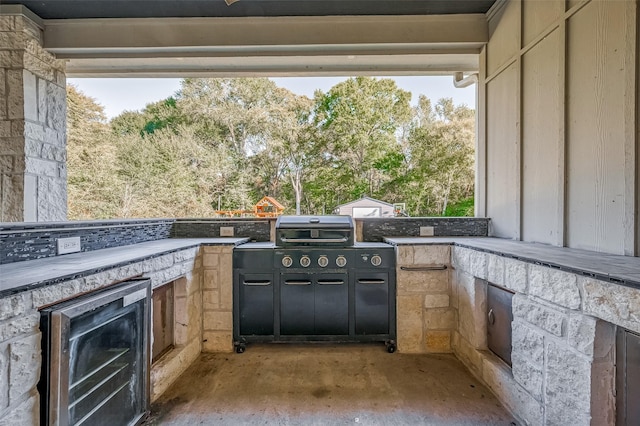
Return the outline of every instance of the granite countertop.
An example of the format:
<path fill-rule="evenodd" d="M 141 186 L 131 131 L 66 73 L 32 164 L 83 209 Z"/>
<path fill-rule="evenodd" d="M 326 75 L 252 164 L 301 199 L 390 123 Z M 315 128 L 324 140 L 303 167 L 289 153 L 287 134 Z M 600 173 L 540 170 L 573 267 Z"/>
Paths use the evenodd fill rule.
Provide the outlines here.
<path fill-rule="evenodd" d="M 236 246 L 246 242 L 249 238 L 194 238 L 192 239 L 166 239 L 147 242 L 86 252 L 82 252 L 34 260 L 0 265 L 0 297 L 39 286 L 53 283 L 88 275 L 116 267 L 201 245 L 229 245 Z"/>
<path fill-rule="evenodd" d="M 490 237 L 387 237 L 384 241 L 394 245 L 454 245 L 478 250 L 535 264 L 546 266 L 635 288 L 640 288 L 640 257 L 616 255 L 576 249 Z"/>

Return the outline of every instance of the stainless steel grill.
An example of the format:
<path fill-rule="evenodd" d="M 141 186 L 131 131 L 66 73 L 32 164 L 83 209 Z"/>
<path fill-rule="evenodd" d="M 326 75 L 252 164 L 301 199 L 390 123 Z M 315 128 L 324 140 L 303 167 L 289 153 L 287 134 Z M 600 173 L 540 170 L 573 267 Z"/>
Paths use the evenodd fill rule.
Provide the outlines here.
<path fill-rule="evenodd" d="M 281 216 L 276 223 L 276 243 L 250 243 L 239 246 L 234 252 L 234 336 L 236 352 L 243 352 L 249 342 L 328 341 L 351 342 L 384 341 L 390 353 L 395 351 L 395 253 L 393 247 L 382 243 L 355 243 L 353 220 L 348 216 Z"/>

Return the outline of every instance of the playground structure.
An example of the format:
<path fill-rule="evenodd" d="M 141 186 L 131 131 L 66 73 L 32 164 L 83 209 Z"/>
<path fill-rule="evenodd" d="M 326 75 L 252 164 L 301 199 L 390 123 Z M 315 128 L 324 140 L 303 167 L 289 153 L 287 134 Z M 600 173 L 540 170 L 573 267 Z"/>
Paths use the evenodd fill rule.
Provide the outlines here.
<path fill-rule="evenodd" d="M 237 210 L 215 210 L 216 214 L 221 217 L 251 217 L 266 218 L 277 217 L 283 214 L 285 207 L 272 197 L 265 196 L 253 206 L 253 210 L 235 209 Z"/>

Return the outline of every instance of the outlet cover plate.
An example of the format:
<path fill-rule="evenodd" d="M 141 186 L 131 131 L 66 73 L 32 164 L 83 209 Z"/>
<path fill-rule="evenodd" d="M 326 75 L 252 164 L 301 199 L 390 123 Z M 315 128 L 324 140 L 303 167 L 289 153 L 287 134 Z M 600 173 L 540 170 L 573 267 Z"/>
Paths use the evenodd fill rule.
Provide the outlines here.
<path fill-rule="evenodd" d="M 67 238 L 61 238 L 57 239 L 57 251 L 58 255 L 65 254 L 73 253 L 81 251 L 81 244 L 80 237 L 71 237 Z"/>
<path fill-rule="evenodd" d="M 230 226 L 232 227 L 220 227 L 220 236 L 223 237 L 233 237 L 234 235 L 234 227 Z"/>
<path fill-rule="evenodd" d="M 421 226 L 420 229 L 420 236 L 434 236 L 434 227 L 432 226 Z"/>

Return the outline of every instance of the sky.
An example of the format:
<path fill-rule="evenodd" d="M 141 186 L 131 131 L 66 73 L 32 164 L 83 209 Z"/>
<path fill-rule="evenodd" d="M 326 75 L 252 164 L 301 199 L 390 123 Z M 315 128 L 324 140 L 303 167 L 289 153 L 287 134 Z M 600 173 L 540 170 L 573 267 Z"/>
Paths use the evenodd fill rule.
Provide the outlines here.
<path fill-rule="evenodd" d="M 93 98 L 104 107 L 108 120 L 114 117 L 126 110 L 135 111 L 143 109 L 146 105 L 166 98 L 174 94 L 180 87 L 180 79 L 174 78 L 68 78 L 67 82 L 74 85 L 86 95 Z M 453 85 L 453 76 L 399 76 L 395 77 L 391 76 L 399 87 L 412 93 L 412 105 L 416 103 L 419 95 L 424 94 L 433 101 L 446 97 L 452 97 L 455 105 L 464 104 L 475 109 L 476 86 L 472 85 L 463 89 L 456 89 Z M 348 77 L 282 77 L 273 79 L 278 86 L 286 88 L 299 95 L 305 95 L 311 98 L 315 90 L 319 89 L 326 92 L 337 83 L 343 81 Z"/>

